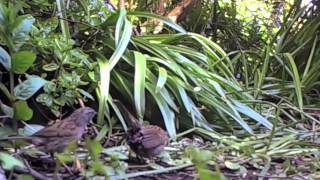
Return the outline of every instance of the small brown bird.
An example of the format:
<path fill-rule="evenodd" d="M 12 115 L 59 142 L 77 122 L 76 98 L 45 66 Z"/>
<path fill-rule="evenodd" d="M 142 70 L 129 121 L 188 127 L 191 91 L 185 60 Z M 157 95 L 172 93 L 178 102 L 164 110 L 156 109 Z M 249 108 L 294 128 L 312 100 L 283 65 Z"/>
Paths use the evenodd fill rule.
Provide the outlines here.
<path fill-rule="evenodd" d="M 133 151 L 139 156 L 149 158 L 151 158 L 160 154 L 164 151 L 164 148 L 168 142 L 168 136 L 166 132 L 161 128 L 159 126 L 151 125 L 141 125 L 138 121 L 125 107 L 119 100 L 113 100 L 113 101 L 124 115 L 126 117 L 124 117 L 128 124 L 130 128 L 130 129 L 127 133 L 127 140 L 128 144 Z"/>
<path fill-rule="evenodd" d="M 72 142 L 79 140 L 82 136 L 85 131 L 85 129 L 90 120 L 95 116 L 96 112 L 92 108 L 88 107 L 82 107 L 73 112 L 71 115 L 64 119 L 46 127 L 37 132 L 30 136 L 26 137 L 22 136 L 8 137 L 4 138 L 0 138 L 0 140 L 4 140 L 19 139 L 25 140 L 35 145 L 38 150 L 48 153 L 61 152 Z"/>

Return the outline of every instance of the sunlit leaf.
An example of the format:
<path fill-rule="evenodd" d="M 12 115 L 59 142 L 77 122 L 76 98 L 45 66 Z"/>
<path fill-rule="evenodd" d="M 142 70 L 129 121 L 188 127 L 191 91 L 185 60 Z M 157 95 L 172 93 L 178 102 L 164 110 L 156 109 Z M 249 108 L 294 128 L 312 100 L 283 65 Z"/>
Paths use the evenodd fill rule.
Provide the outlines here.
<path fill-rule="evenodd" d="M 233 102 L 235 105 L 236 109 L 240 112 L 244 114 L 265 126 L 266 127 L 270 129 L 272 129 L 273 125 L 266 119 L 258 113 L 252 109 L 245 105 L 235 100 L 233 100 Z"/>
<path fill-rule="evenodd" d="M 145 109 L 145 87 L 146 67 L 146 59 L 143 54 L 140 53 L 135 51 L 134 53 L 135 61 L 135 67 L 134 86 L 134 93 L 135 105 L 136 109 L 139 119 L 142 119 L 144 115 Z"/>
<path fill-rule="evenodd" d="M 19 134 L 26 136 L 29 136 L 39 131 L 45 127 L 43 125 L 35 124 L 25 124 L 25 126 L 23 128 L 19 129 Z"/>
<path fill-rule="evenodd" d="M 19 48 L 25 41 L 28 35 L 31 30 L 33 23 L 35 20 L 32 16 L 28 15 L 23 15 L 18 17 L 17 17 L 14 24 L 14 28 L 12 31 L 12 36 L 16 47 Z"/>
<path fill-rule="evenodd" d="M 170 20 L 169 18 L 161 16 L 146 12 L 132 11 L 127 13 L 129 14 L 127 15 L 132 15 L 140 17 L 144 17 L 148 18 L 157 19 L 162 21 L 167 25 L 179 32 L 184 33 L 186 33 L 186 31 L 180 26 Z"/>
<path fill-rule="evenodd" d="M 33 111 L 28 105 L 26 101 L 18 101 L 14 103 L 14 117 L 15 119 L 24 120 L 29 120 L 31 119 L 33 115 Z"/>
<path fill-rule="evenodd" d="M 36 56 L 33 52 L 29 51 L 20 51 L 18 52 L 13 54 L 12 57 L 12 67 L 13 71 L 17 74 L 22 74 L 26 72 L 32 65 L 36 58 Z"/>
<path fill-rule="evenodd" d="M 86 142 L 86 146 L 88 150 L 91 157 L 96 160 L 98 159 L 101 152 L 102 152 L 103 148 L 99 141 L 93 140 L 91 140 L 87 139 Z"/>
<path fill-rule="evenodd" d="M 236 163 L 229 161 L 225 161 L 224 163 L 227 168 L 232 170 L 236 170 L 240 169 L 241 166 L 237 163 Z"/>
<path fill-rule="evenodd" d="M 19 167 L 23 168 L 25 167 L 23 163 L 19 160 L 12 156 L 6 153 L 0 152 L 0 159 L 3 169 L 10 170 L 11 170 L 15 167 Z"/>
<path fill-rule="evenodd" d="M 17 99 L 23 100 L 27 100 L 29 98 L 39 90 L 47 81 L 43 79 L 38 76 L 32 75 L 33 76 L 28 76 L 28 79 L 24 81 L 20 84 L 15 87 L 14 90 L 14 95 L 15 95 Z"/>
<path fill-rule="evenodd" d="M 165 85 L 167 78 L 167 72 L 164 68 L 160 67 L 159 68 L 159 72 L 158 79 L 156 87 L 156 92 L 157 94 L 160 90 Z"/>

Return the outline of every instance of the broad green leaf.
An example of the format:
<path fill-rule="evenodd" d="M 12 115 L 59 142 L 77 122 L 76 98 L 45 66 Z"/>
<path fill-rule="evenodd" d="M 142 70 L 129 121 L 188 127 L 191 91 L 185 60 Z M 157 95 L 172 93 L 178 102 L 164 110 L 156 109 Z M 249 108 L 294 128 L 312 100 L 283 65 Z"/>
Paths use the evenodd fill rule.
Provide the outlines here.
<path fill-rule="evenodd" d="M 11 70 L 11 58 L 9 54 L 8 54 L 6 50 L 4 50 L 1 46 L 0 49 L 0 62 L 8 72 L 9 71 Z"/>
<path fill-rule="evenodd" d="M 22 100 L 26 100 L 36 93 L 47 81 L 38 76 L 32 75 L 33 76 L 28 76 L 28 79 L 24 81 L 20 84 L 15 87 L 14 90 L 14 94 L 16 98 Z"/>
<path fill-rule="evenodd" d="M 21 161 L 10 155 L 6 153 L 2 152 L 0 152 L 0 161 L 2 162 L 1 165 L 2 165 L 3 169 L 7 170 L 11 170 L 15 167 L 19 167 L 24 168 L 25 166 Z"/>
<path fill-rule="evenodd" d="M 16 47 L 15 46 L 16 51 L 25 41 L 28 35 L 32 28 L 33 22 L 36 20 L 30 15 L 24 15 L 16 18 L 14 25 L 14 29 L 12 31 L 12 36 L 14 43 Z"/>
<path fill-rule="evenodd" d="M 14 103 L 14 118 L 16 119 L 23 120 L 27 121 L 25 120 L 30 120 L 32 118 L 33 114 L 33 112 L 31 108 L 30 109 L 26 101 L 18 101 Z"/>
<path fill-rule="evenodd" d="M 12 57 L 12 67 L 13 71 L 17 74 L 22 74 L 26 72 L 32 65 L 34 62 L 36 58 L 36 56 L 33 52 L 29 51 L 20 51 L 18 52 L 13 54 Z"/>
<path fill-rule="evenodd" d="M 135 105 L 138 116 L 140 120 L 142 120 L 144 115 L 145 109 L 145 88 L 146 68 L 146 59 L 142 53 L 136 51 L 134 52 L 135 62 L 135 66 L 134 85 L 134 93 Z"/>
<path fill-rule="evenodd" d="M 92 158 L 95 160 L 97 160 L 98 159 L 101 152 L 102 152 L 103 148 L 99 141 L 94 140 L 90 140 L 88 138 L 86 141 L 86 146 L 88 150 L 91 157 Z"/>

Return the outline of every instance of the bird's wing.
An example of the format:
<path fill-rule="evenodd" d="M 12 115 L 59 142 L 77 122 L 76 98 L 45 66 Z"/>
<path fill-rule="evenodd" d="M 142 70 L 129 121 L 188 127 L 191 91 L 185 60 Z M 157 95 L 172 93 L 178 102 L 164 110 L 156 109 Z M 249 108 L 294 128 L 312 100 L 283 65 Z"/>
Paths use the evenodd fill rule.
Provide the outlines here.
<path fill-rule="evenodd" d="M 74 136 L 76 132 L 77 127 L 76 124 L 69 121 L 62 120 L 62 121 L 57 122 L 52 125 L 48 126 L 32 135 L 34 137 L 40 137 L 46 138 L 55 137 L 59 137 Z"/>
<path fill-rule="evenodd" d="M 149 128 L 143 128 L 142 131 L 143 137 L 142 141 L 143 145 L 146 149 L 150 149 L 165 145 L 166 143 L 166 139 L 164 139 L 161 135 L 161 133 L 156 133 L 158 132 L 153 129 Z"/>

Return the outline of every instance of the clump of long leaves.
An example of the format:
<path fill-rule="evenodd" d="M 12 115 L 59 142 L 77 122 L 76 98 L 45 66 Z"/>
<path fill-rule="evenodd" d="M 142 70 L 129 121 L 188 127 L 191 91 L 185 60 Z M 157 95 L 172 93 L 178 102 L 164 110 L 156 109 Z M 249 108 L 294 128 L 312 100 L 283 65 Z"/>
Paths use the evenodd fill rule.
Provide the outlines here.
<path fill-rule="evenodd" d="M 55 35 L 58 29 L 56 25 L 57 19 L 50 17 L 52 23 L 45 26 L 42 19 L 37 20 L 38 33 L 33 33 L 37 52 L 45 59 L 39 59 L 36 67 L 42 67 L 46 72 L 55 71 L 57 76 L 53 79 L 47 78 L 52 82 L 45 87 L 45 94 L 38 96 L 37 100 L 52 109 L 58 116 L 58 106 L 72 105 L 75 99 L 82 96 L 93 98 L 92 89 L 98 81 L 99 112 L 98 123 L 103 124 L 104 115 L 109 118 L 109 109 L 106 103 L 110 96 L 109 89 L 116 88 L 123 97 L 127 97 L 129 101 L 135 104 L 137 115 L 140 120 L 144 119 L 146 101 L 155 102 L 161 113 L 170 136 L 176 136 L 176 124 L 186 123 L 192 126 L 198 126 L 212 130 L 216 127 L 222 129 L 227 127 L 231 130 L 239 124 L 248 132 L 252 133 L 252 129 L 240 114 L 249 117 L 268 128 L 272 127 L 271 123 L 248 106 L 240 101 L 254 98 L 247 93 L 243 93 L 240 86 L 234 77 L 234 72 L 232 64 L 226 54 L 218 45 L 206 38 L 197 34 L 187 33 L 180 27 L 166 19 L 151 14 L 139 12 L 131 12 L 127 15 L 125 10 L 121 9 L 114 12 L 109 11 L 93 22 L 86 18 L 84 22 L 69 25 L 70 17 L 74 18 L 73 22 L 79 22 L 85 16 L 95 16 L 99 10 L 103 9 L 102 5 L 83 1 L 82 6 L 75 6 L 68 12 L 65 7 L 57 7 L 66 13 L 58 14 L 62 36 Z M 180 33 L 144 36 L 131 36 L 133 24 L 128 20 L 134 17 L 159 18 Z M 87 91 L 77 87 L 89 83 L 87 74 L 92 79 Z M 205 107 L 206 115 L 199 110 L 202 105 Z M 90 74 L 86 66 L 96 70 Z M 53 61 L 45 58 L 53 55 Z M 216 120 L 225 120 L 217 125 Z M 38 73 L 42 73 L 42 69 L 35 69 Z M 74 40 L 69 39 L 71 33 L 74 37 Z M 232 123 L 231 119 L 235 120 L 238 124 Z M 183 115 L 176 119 L 178 113 Z M 90 10 L 83 8 L 90 6 Z M 191 119 L 190 124 L 186 119 Z M 68 43 L 60 43 L 64 40 Z M 55 42 L 50 45 L 49 41 Z M 52 88 L 58 90 L 53 92 Z"/>

